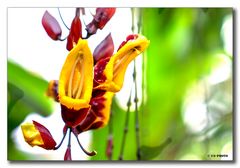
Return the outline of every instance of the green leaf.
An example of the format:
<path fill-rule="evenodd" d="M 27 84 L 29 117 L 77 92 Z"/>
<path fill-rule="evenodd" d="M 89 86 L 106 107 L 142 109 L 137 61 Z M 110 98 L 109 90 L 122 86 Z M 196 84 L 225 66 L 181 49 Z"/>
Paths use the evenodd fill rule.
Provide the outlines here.
<path fill-rule="evenodd" d="M 9 132 L 20 124 L 28 114 L 33 113 L 37 113 L 43 116 L 47 116 L 51 114 L 53 110 L 53 101 L 45 95 L 46 90 L 49 83 L 41 77 L 24 69 L 24 68 L 19 65 L 12 62 L 13 61 L 8 61 L 8 120 Z"/>

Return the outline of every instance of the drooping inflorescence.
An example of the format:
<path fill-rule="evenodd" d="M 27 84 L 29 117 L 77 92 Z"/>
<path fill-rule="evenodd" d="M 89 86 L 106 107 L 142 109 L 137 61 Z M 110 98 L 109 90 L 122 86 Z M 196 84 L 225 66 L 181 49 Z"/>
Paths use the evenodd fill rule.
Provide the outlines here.
<path fill-rule="evenodd" d="M 89 130 L 102 128 L 109 123 L 112 99 L 115 93 L 121 90 L 124 80 L 125 73 L 129 63 L 133 60 L 147 48 L 150 42 L 144 36 L 137 34 L 129 35 L 120 45 L 117 52 L 113 54 L 114 51 L 113 40 L 110 34 L 97 46 L 93 52 L 90 50 L 87 39 L 88 38 L 96 33 L 98 29 L 103 29 L 104 27 L 114 14 L 116 9 L 114 8 L 97 8 L 95 16 L 93 16 L 93 20 L 86 26 L 87 37 L 83 38 L 82 35 L 82 26 L 80 18 L 80 8 L 76 8 L 76 13 L 71 25 L 69 34 L 67 38 L 67 49 L 69 53 L 62 67 L 59 79 L 50 81 L 47 90 L 47 95 L 53 98 L 61 105 L 61 114 L 62 118 L 65 123 L 63 127 L 63 138 L 59 145 L 57 145 L 53 137 L 47 128 L 35 121 L 32 123 L 26 123 L 21 126 L 24 138 L 27 143 L 32 146 L 39 146 L 48 150 L 57 150 L 61 145 L 68 131 L 70 140 L 71 136 L 71 132 L 74 134 L 80 146 L 85 153 L 90 156 L 95 155 L 96 151 L 90 152 L 86 151 L 82 146 L 78 138 L 79 134 Z M 42 19 L 42 24 L 48 35 L 48 36 L 54 40 L 61 40 L 61 29 L 56 19 L 46 11 Z M 71 160 L 71 144 L 69 143 L 64 156 L 64 160 Z"/>

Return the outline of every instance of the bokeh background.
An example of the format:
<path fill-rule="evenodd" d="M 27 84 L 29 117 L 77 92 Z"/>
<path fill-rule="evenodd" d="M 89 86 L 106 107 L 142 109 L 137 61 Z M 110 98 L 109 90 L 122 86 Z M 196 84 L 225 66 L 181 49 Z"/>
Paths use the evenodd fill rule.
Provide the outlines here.
<path fill-rule="evenodd" d="M 138 87 L 140 134 L 139 140 L 141 145 L 142 159 L 151 160 L 233 160 L 233 128 L 234 124 L 233 105 L 233 16 L 233 9 L 229 8 L 139 8 L 135 9 L 125 8 L 118 8 L 116 13 L 103 30 L 89 38 L 89 44 L 92 51 L 101 40 L 111 32 L 116 50 L 127 35 L 132 34 L 132 25 L 150 40 L 150 45 L 146 52 L 137 58 L 137 83 Z M 41 16 L 47 9 L 60 23 L 63 30 L 63 35 L 68 35 L 67 31 L 61 21 L 57 8 L 44 9 L 40 8 L 8 8 L 8 160 L 62 160 L 67 142 L 57 151 L 46 151 L 37 147 L 32 148 L 24 142 L 19 125 L 26 121 L 36 120 L 48 127 L 56 141 L 61 142 L 63 123 L 60 113 L 60 107 L 45 95 L 46 88 L 49 80 L 58 78 L 61 67 L 67 55 L 66 42 L 54 42 L 46 34 L 41 24 Z M 125 76 L 124 87 L 115 97 L 112 106 L 112 115 L 111 124 L 99 130 L 85 132 L 79 136 L 85 148 L 97 150 L 98 154 L 90 158 L 86 157 L 73 139 L 73 159 L 78 160 L 90 159 L 95 160 L 107 160 L 106 151 L 110 127 L 113 132 L 113 160 L 118 160 L 124 131 L 127 106 L 127 98 L 131 92 L 133 65 L 131 63 Z M 125 160 L 136 160 L 136 142 L 134 102 L 132 104 L 123 158 Z M 75 8 L 61 8 L 61 13 L 66 24 L 70 25 L 75 13 Z M 91 14 L 94 14 L 95 9 L 86 9 L 86 15 L 81 18 L 86 24 L 91 21 Z M 219 154 L 226 155 L 228 157 L 215 157 Z M 134 11 L 134 20 L 132 20 L 132 11 Z M 20 18 L 21 24 L 17 22 Z"/>

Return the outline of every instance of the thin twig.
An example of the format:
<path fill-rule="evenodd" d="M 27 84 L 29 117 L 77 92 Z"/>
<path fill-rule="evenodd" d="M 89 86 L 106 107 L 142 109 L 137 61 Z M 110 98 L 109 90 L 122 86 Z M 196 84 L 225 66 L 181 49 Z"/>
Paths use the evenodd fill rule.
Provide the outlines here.
<path fill-rule="evenodd" d="M 139 123 L 138 110 L 139 112 L 138 107 L 138 100 L 137 89 L 136 72 L 136 60 L 134 60 L 134 66 L 133 79 L 135 90 L 135 95 L 134 99 L 135 107 L 135 126 L 136 138 L 137 152 L 136 150 L 137 160 L 141 160 L 140 142 L 140 138 Z M 133 7 L 132 10 L 132 30 L 134 34 L 135 28 L 134 23 L 135 25 L 135 12 Z M 139 33 L 140 29 L 140 26 L 138 21 L 138 28 L 137 32 Z"/>
<path fill-rule="evenodd" d="M 135 87 L 135 96 L 134 100 L 135 106 L 135 125 L 136 137 L 137 153 L 137 160 L 141 160 L 140 144 L 139 125 L 138 110 L 138 103 L 137 88 L 136 73 L 136 62 L 134 59 L 134 69 L 133 76 Z"/>
<path fill-rule="evenodd" d="M 59 8 L 58 7 L 58 11 L 61 19 L 65 27 L 69 30 L 71 29 L 66 25 L 66 24 L 63 19 Z"/>
<path fill-rule="evenodd" d="M 66 40 L 68 36 L 62 39 L 59 38 L 58 40 L 61 41 L 65 41 Z"/>
<path fill-rule="evenodd" d="M 65 132 L 61 141 L 58 146 L 55 147 L 54 150 L 57 150 L 62 144 L 66 136 L 67 132 L 69 128 L 68 128 L 66 132 Z"/>
<path fill-rule="evenodd" d="M 71 145 L 71 134 L 72 130 L 71 132 L 72 129 L 70 128 L 68 140 L 68 146 L 70 149 Z"/>
<path fill-rule="evenodd" d="M 89 156 L 93 156 L 97 154 L 97 152 L 95 151 L 89 152 L 84 149 L 80 142 L 78 138 L 78 135 L 74 133 L 75 136 L 80 147 L 83 151 L 83 152 Z"/>

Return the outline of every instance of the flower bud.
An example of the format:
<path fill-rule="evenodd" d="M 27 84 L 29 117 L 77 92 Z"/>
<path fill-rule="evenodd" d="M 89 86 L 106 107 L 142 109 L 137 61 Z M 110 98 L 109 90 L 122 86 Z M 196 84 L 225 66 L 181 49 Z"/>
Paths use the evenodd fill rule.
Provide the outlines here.
<path fill-rule="evenodd" d="M 33 147 L 34 146 L 38 146 L 48 150 L 51 150 L 55 148 L 56 144 L 56 143 L 48 129 L 39 123 L 35 121 L 32 122 L 34 123 L 26 123 L 21 125 L 22 132 L 25 140 L 29 145 Z"/>
<path fill-rule="evenodd" d="M 59 40 L 61 36 L 62 32 L 61 28 L 57 20 L 47 11 L 46 10 L 42 18 L 42 24 L 49 37 L 53 39 L 54 40 Z"/>
<path fill-rule="evenodd" d="M 100 59 L 105 58 L 112 56 L 112 55 L 114 51 L 114 46 L 111 34 L 109 34 L 95 49 L 93 53 L 94 61 L 95 63 L 99 61 Z"/>

